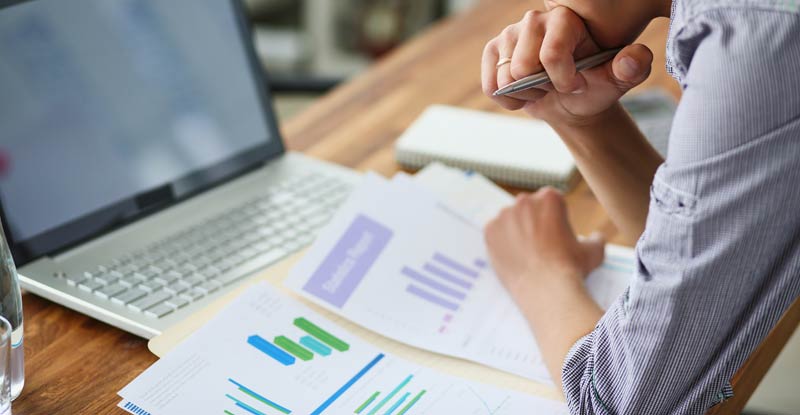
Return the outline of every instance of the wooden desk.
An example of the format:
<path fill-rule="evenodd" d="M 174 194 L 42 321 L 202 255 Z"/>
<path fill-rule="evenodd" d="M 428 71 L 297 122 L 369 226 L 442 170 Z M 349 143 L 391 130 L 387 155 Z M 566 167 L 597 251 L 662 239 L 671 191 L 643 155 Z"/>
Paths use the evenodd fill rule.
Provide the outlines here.
<path fill-rule="evenodd" d="M 495 105 L 480 93 L 479 64 L 483 45 L 506 25 L 518 20 L 526 9 L 542 3 L 522 0 L 486 0 L 475 10 L 440 24 L 423 34 L 376 65 L 366 73 L 337 89 L 285 125 L 283 130 L 289 148 L 361 170 L 373 170 L 389 175 L 399 170 L 393 159 L 392 142 L 429 104 L 443 103 L 499 112 Z M 122 414 L 115 406 L 119 400 L 115 393 L 157 359 L 147 351 L 145 341 L 37 297 L 25 294 L 24 301 L 26 324 L 26 385 L 22 395 L 14 404 L 14 415 L 87 414 Z M 726 413 L 737 413 L 757 384 L 800 320 L 800 302 L 796 304 L 766 344 L 762 346 L 737 377 L 734 386 L 738 398 L 730 401 Z M 613 236 L 616 231 L 586 185 L 582 184 L 568 195 L 569 216 L 578 232 L 586 233 L 599 229 Z M 642 37 L 656 55 L 653 74 L 645 86 L 662 86 L 677 96 L 680 92 L 677 84 L 665 73 L 663 52 L 668 22 L 661 20 L 653 23 Z M 634 241 L 612 238 L 614 242 L 631 245 Z"/>

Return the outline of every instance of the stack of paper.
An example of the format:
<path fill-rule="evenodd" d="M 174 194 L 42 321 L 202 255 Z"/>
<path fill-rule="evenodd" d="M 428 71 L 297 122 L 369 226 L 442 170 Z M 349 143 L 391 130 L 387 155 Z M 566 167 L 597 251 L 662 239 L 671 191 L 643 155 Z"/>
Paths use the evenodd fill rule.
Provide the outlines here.
<path fill-rule="evenodd" d="M 359 324 L 390 338 L 424 349 L 470 360 L 541 382 L 549 382 L 549 376 L 527 322 L 491 268 L 483 238 L 481 221 L 485 220 L 488 202 L 470 202 L 459 187 L 430 181 L 428 187 L 402 174 L 389 181 L 375 175 L 368 175 L 321 234 L 309 252 L 291 272 L 285 284 L 306 298 Z M 607 307 L 627 288 L 631 261 L 627 261 L 617 269 L 601 267 L 590 278 L 590 286 L 597 287 L 595 298 L 601 306 Z M 440 186 L 445 189 L 451 199 L 462 198 L 469 209 L 463 211 L 443 202 L 432 190 Z M 609 257 L 630 258 L 629 250 L 609 246 Z M 509 195 L 493 199 L 494 209 L 511 202 Z"/>
<path fill-rule="evenodd" d="M 513 415 L 525 413 L 564 415 L 568 413 L 563 403 L 514 392 L 445 375 L 392 356 L 351 335 L 303 305 L 264 283 L 252 288 L 229 305 L 215 318 L 166 356 L 157 362 L 120 392 L 123 399 L 119 406 L 131 413 L 142 415 L 207 414 L 261 415 L 284 414 L 313 415 L 326 414 L 397 415 L 486 414 Z"/>
<path fill-rule="evenodd" d="M 391 181 L 369 174 L 287 279 L 286 285 L 311 301 L 381 335 L 423 349 L 471 360 L 531 379 L 550 381 L 527 323 L 491 270 L 482 235 L 482 226 L 514 199 L 483 177 L 434 164 L 413 177 L 401 173 Z M 298 414 L 367 414 L 372 415 L 568 413 L 564 404 L 451 376 L 392 355 L 364 341 L 309 308 L 266 284 L 250 289 L 121 391 L 121 408 L 138 415 L 204 413 L 245 415 Z M 633 268 L 631 249 L 608 246 L 606 263 L 588 277 L 587 286 L 598 303 L 607 308 L 624 291 Z"/>

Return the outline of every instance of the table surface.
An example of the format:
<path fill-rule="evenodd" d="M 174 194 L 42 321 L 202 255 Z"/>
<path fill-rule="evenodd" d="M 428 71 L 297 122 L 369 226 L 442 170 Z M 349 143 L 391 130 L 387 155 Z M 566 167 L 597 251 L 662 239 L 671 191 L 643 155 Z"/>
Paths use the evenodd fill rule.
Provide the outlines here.
<path fill-rule="evenodd" d="M 286 123 L 282 129 L 288 148 L 363 171 L 370 169 L 389 176 L 400 169 L 393 157 L 392 143 L 429 104 L 439 103 L 502 112 L 480 92 L 479 63 L 484 44 L 505 26 L 520 19 L 524 11 L 541 3 L 524 0 L 484 0 L 476 9 L 451 18 L 429 29 L 373 66 L 370 70 L 338 88 Z M 24 297 L 25 327 L 26 385 L 21 395 L 14 403 L 14 415 L 75 414 L 120 414 L 116 392 L 157 360 L 146 348 L 147 341 L 27 293 Z M 800 307 L 793 307 L 767 342 L 754 355 L 740 372 L 749 371 L 747 376 L 737 375 L 734 384 L 738 396 L 748 397 L 800 320 Z M 634 242 L 617 237 L 615 228 L 585 183 L 581 183 L 566 196 L 570 218 L 576 230 L 581 233 L 600 230 L 611 236 L 613 242 L 630 245 Z M 655 59 L 652 75 L 643 87 L 661 86 L 677 98 L 681 89 L 664 70 L 664 50 L 668 21 L 663 19 L 653 22 L 640 39 L 654 51 Z M 734 403 L 739 409 L 745 402 Z"/>

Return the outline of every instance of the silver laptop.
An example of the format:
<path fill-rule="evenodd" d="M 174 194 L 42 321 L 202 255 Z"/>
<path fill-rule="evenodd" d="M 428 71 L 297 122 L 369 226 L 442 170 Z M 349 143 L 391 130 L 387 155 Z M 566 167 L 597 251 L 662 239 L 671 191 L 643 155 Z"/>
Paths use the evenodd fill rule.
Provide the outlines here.
<path fill-rule="evenodd" d="M 309 244 L 360 177 L 353 171 L 285 151 L 270 102 L 268 83 L 256 56 L 240 3 L 234 0 L 36 0 L 0 2 L 0 214 L 24 289 L 148 339 L 209 303 L 257 272 Z"/>

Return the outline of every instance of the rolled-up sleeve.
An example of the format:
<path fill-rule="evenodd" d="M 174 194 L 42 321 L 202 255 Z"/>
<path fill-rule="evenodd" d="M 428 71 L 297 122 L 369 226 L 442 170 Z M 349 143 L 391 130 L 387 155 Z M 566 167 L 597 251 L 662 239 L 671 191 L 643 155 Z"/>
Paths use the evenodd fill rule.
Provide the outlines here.
<path fill-rule="evenodd" d="M 667 160 L 658 170 L 652 184 L 647 226 L 636 247 L 638 265 L 627 292 L 612 305 L 593 331 L 575 343 L 565 360 L 562 373 L 564 392 L 572 414 L 703 414 L 717 402 L 732 395 L 729 380 L 800 293 L 800 123 L 800 18 L 796 11 L 765 7 L 749 7 L 745 1 L 727 2 L 738 6 L 720 7 L 718 2 L 695 2 L 701 6 L 677 3 L 668 54 L 672 57 L 672 69 L 685 89 L 672 129 Z"/>

